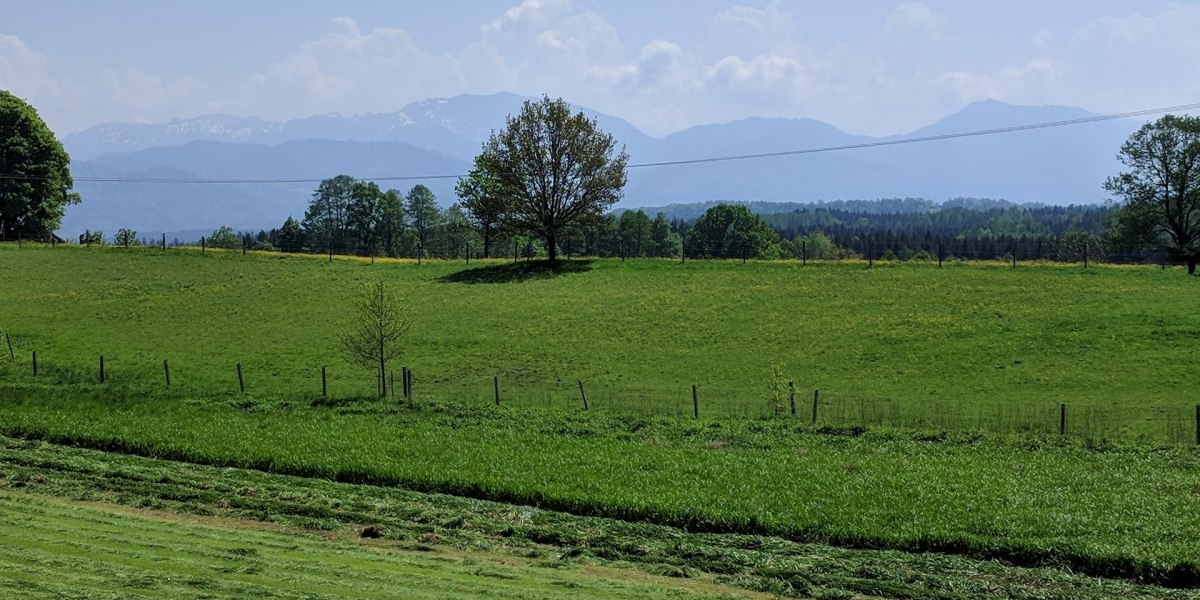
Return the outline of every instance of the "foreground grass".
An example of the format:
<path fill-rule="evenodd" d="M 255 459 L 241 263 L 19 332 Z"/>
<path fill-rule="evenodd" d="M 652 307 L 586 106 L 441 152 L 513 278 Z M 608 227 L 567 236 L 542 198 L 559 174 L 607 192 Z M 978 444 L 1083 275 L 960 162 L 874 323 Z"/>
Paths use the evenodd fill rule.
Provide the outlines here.
<path fill-rule="evenodd" d="M 506 597 L 518 590 L 526 597 L 706 597 L 753 596 L 752 591 L 814 598 L 1185 598 L 1188 592 L 1083 576 L 1057 569 L 1029 569 L 949 555 L 840 549 L 761 536 L 694 533 L 655 525 L 586 517 L 484 501 L 150 459 L 0 438 L 0 535 L 6 542 L 0 554 L 0 591 L 23 597 L 414 597 Z M 358 539 L 365 528 L 382 534 L 379 540 Z"/>
<path fill-rule="evenodd" d="M 245 598 L 545 598 L 713 598 L 731 595 L 715 587 L 696 584 L 685 586 L 672 581 L 614 569 L 562 569 L 534 565 L 535 561 L 489 556 L 483 553 L 455 554 L 407 549 L 387 544 L 370 544 L 218 519 L 182 518 L 168 514 L 37 498 L 25 494 L 0 492 L 0 595 L 25 598 Z"/>
<path fill-rule="evenodd" d="M 1064 566 L 1086 573 L 1192 587 L 1200 583 L 1200 544 L 1189 532 L 1200 529 L 1200 456 L 1188 450 L 1084 445 L 1052 439 L 814 431 L 784 419 L 718 421 L 628 418 L 483 409 L 398 410 L 389 404 L 365 402 L 337 408 L 269 405 L 167 405 L 154 401 L 94 402 L 48 401 L 0 403 L 0 433 L 149 456 L 436 492 L 551 508 L 579 514 L 639 520 L 702 531 L 777 535 L 791 540 L 854 547 L 947 552 L 1037 566 Z"/>
<path fill-rule="evenodd" d="M 698 384 L 703 415 L 761 415 L 782 407 L 766 401 L 771 389 L 795 380 L 802 415 L 815 388 L 822 391 L 820 422 L 838 425 L 873 424 L 1008 431 L 1057 432 L 1059 402 L 1070 405 L 1069 431 L 1082 436 L 1181 442 L 1193 439 L 1197 382 L 1187 369 L 1200 333 L 1200 313 L 1194 310 L 1195 282 L 1176 269 L 1053 266 L 893 265 L 754 263 L 596 260 L 553 273 L 518 265 L 385 262 L 174 250 L 63 247 L 22 249 L 0 243 L 4 282 L 0 287 L 0 329 L 12 336 L 18 361 L 0 361 L 0 389 L 28 385 L 30 353 L 39 351 L 43 384 L 95 382 L 98 356 L 106 356 L 109 384 L 123 384 L 168 399 L 225 393 L 238 388 L 234 365 L 242 363 L 249 392 L 257 398 L 308 399 L 320 394 L 320 367 L 328 366 L 334 397 L 369 395 L 376 388 L 371 373 L 346 364 L 336 350 L 336 332 L 359 284 L 381 278 L 403 290 L 415 318 L 403 364 L 414 368 L 418 398 L 479 405 L 492 402 L 492 376 L 499 376 L 504 402 L 545 407 L 580 405 L 576 381 L 585 380 L 594 410 L 682 415 L 691 413 L 691 385 Z M 172 389 L 164 390 L 162 360 L 172 363 Z"/>

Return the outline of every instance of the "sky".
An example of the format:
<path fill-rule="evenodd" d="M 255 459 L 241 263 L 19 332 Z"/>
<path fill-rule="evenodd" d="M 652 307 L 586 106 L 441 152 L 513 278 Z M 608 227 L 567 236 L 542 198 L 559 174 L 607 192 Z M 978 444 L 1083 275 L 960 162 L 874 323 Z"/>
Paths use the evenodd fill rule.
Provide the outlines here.
<path fill-rule="evenodd" d="M 157 122 L 216 113 L 280 120 L 337 112 L 346 115 L 397 111 L 410 102 L 435 97 L 503 92 L 556 97 L 626 119 L 654 137 L 696 125 L 729 121 L 750 116 L 816 118 L 855 134 L 888 135 L 908 132 L 988 97 L 1015 104 L 1059 104 L 1112 113 L 1200 102 L 1200 2 L 1009 0 L 844 1 L 616 0 L 440 0 L 436 2 L 272 0 L 44 0 L 36 2 L 5 0 L 0 16 L 0 86 L 29 101 L 59 136 L 106 122 Z"/>

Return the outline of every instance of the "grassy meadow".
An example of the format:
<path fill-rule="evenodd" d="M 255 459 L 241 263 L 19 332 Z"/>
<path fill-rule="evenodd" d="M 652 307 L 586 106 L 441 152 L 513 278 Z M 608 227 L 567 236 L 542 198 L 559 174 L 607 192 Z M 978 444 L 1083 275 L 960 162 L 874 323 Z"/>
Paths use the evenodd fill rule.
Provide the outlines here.
<path fill-rule="evenodd" d="M 6 388 L 65 383 L 77 386 L 71 393 L 104 394 L 96 383 L 99 356 L 104 354 L 109 388 L 123 387 L 123 393 L 184 397 L 237 392 L 236 363 L 243 365 L 248 395 L 262 399 L 311 399 L 320 395 L 320 367 L 327 366 L 334 398 L 374 394 L 374 372 L 345 363 L 337 347 L 337 332 L 361 283 L 383 280 L 403 291 L 415 319 L 401 364 L 414 368 L 415 394 L 422 400 L 480 405 L 493 402 L 493 376 L 498 376 L 504 403 L 544 407 L 580 406 L 577 380 L 585 381 L 593 410 L 684 416 L 692 412 L 691 385 L 697 385 L 703 415 L 761 415 L 787 409 L 786 381 L 795 381 L 798 414 L 810 416 L 813 390 L 820 389 L 819 422 L 837 425 L 882 425 L 996 431 L 1058 432 L 1060 402 L 1069 406 L 1068 429 L 1074 434 L 1162 443 L 1192 441 L 1199 387 L 1187 367 L 1200 332 L 1200 313 L 1194 310 L 1195 281 L 1172 269 L 1048 265 L 950 264 L 829 264 L 637 261 L 577 262 L 557 277 L 528 265 L 390 262 L 316 257 L 112 248 L 18 248 L 0 244 L 0 329 L 12 336 L 18 361 L 0 361 Z M 29 378 L 31 352 L 38 351 L 41 376 Z M 171 362 L 172 389 L 164 390 L 162 360 Z"/>
<path fill-rule="evenodd" d="M 1189 533 L 1200 527 L 1200 457 L 1194 448 L 1197 387 L 1187 370 L 1200 327 L 1193 299 L 1196 282 L 1176 269 L 978 264 L 833 264 L 579 260 L 549 271 L 540 263 L 430 263 L 152 249 L 0 247 L 0 329 L 13 340 L 15 359 L 0 359 L 0 434 L 143 457 L 465 497 L 701 532 L 854 548 L 940 553 L 1173 586 L 1200 586 L 1200 546 Z M 416 403 L 376 399 L 373 374 L 340 358 L 336 335 L 361 284 L 381 280 L 402 290 L 414 321 L 401 364 L 414 368 Z M 788 415 L 787 381 L 797 382 L 797 417 Z M 320 394 L 320 367 L 330 368 L 330 398 Z M 592 410 L 583 412 L 576 381 L 585 381 Z M 1058 436 L 1060 403 L 1069 406 L 1066 437 Z M 821 390 L 817 423 L 809 423 L 813 389 Z M 242 364 L 248 390 L 239 394 L 234 365 Z M 697 385 L 701 418 L 692 418 L 691 385 Z M 493 407 L 493 376 L 499 377 L 503 407 Z M 107 382 L 98 382 L 98 356 L 105 356 Z M 163 360 L 171 361 L 171 387 L 163 379 Z M 35 350 L 40 362 L 36 378 L 29 360 Z"/>

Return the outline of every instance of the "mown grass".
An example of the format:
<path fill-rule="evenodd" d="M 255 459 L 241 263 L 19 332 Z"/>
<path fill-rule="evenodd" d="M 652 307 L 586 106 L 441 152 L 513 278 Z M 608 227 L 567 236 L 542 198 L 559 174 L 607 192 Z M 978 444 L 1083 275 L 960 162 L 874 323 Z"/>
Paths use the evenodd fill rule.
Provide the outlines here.
<path fill-rule="evenodd" d="M 687 587 L 663 577 L 629 576 L 617 570 L 560 569 L 475 553 L 454 555 L 404 548 L 391 544 L 371 544 L 211 519 L 183 519 L 161 514 L 39 498 L 20 493 L 0 492 L 0 594 L 14 598 L 313 598 L 564 598 L 729 598 L 727 590 L 696 584 Z"/>
<path fill-rule="evenodd" d="M 588 517 L 477 500 L 158 460 L 0 438 L 0 497 L 7 519 L 0 517 L 0 534 L 15 535 L 36 545 L 46 542 L 41 525 L 53 523 L 55 537 L 71 536 L 66 548 L 85 548 L 99 541 L 91 530 L 73 525 L 82 512 L 130 530 L 130 536 L 102 534 L 137 556 L 154 557 L 156 568 L 101 574 L 108 557 L 61 557 L 49 562 L 41 551 L 0 557 L 0 572 L 39 572 L 56 581 L 55 587 L 37 590 L 59 598 L 74 592 L 102 598 L 102 587 L 133 581 L 145 583 L 136 592 L 179 597 L 179 578 L 162 576 L 184 566 L 195 571 L 217 571 L 199 579 L 210 584 L 203 594 L 222 598 L 213 588 L 255 597 L 294 590 L 295 561 L 276 559 L 280 545 L 308 556 L 303 573 L 321 573 L 323 583 L 344 586 L 346 597 L 370 588 L 374 598 L 402 591 L 411 598 L 418 582 L 435 581 L 426 594 L 448 581 L 461 581 L 464 595 L 479 589 L 477 576 L 502 578 L 543 598 L 545 580 L 579 598 L 616 590 L 635 597 L 645 583 L 661 596 L 678 590 L 695 596 L 749 590 L 812 598 L 1026 598 L 1033 599 L 1186 598 L 1190 592 L 1091 577 L 1053 568 L 1031 569 L 951 555 L 873 550 L 853 550 L 790 542 L 775 537 L 699 533 L 642 523 Z M 377 572 L 360 579 L 358 569 L 377 557 L 418 573 L 377 586 Z M 236 580 L 240 570 L 271 574 L 278 582 L 252 587 Z M 180 534 L 199 537 L 199 545 L 185 553 L 176 543 Z M 146 529 L 165 533 L 150 550 L 142 548 Z M 378 541 L 349 543 L 367 529 L 383 535 Z M 351 571 L 325 569 L 335 558 L 352 561 Z M 411 556 L 414 551 L 432 560 L 433 574 Z M 147 527 L 146 520 L 167 525 L 182 521 L 196 527 Z M 9 533 L 2 523 L 22 522 L 19 532 Z"/>
<path fill-rule="evenodd" d="M 382 404 L 341 407 L 166 405 L 157 401 L 43 401 L 0 403 L 0 432 L 153 457 L 443 493 L 544 507 L 580 514 L 646 521 L 698 531 L 778 535 L 792 540 L 852 547 L 948 552 L 1038 566 L 1063 566 L 1094 575 L 1124 577 L 1170 585 L 1200 586 L 1200 544 L 1188 533 L 1200 527 L 1200 456 L 1189 450 L 1085 445 L 1052 439 L 874 433 L 858 431 L 814 431 L 782 419 L 732 421 L 620 418 L 591 414 L 559 414 L 488 408 L 409 411 Z"/>
<path fill-rule="evenodd" d="M 336 335 L 360 283 L 383 279 L 403 291 L 416 321 L 402 363 L 414 369 L 418 399 L 479 405 L 493 402 L 492 376 L 499 376 L 504 403 L 547 407 L 580 405 L 577 381 L 584 380 L 594 410 L 649 414 L 691 414 L 691 385 L 698 385 L 702 414 L 759 415 L 791 407 L 767 401 L 770 390 L 794 380 L 800 413 L 807 416 L 813 389 L 821 389 L 820 422 L 837 425 L 876 424 L 1003 431 L 1057 432 L 1059 403 L 1069 404 L 1071 434 L 1161 442 L 1193 440 L 1197 384 L 1187 368 L 1200 334 L 1200 314 L 1193 309 L 1197 282 L 1177 269 L 1022 265 L 1015 269 L 986 264 L 890 265 L 706 262 L 593 260 L 556 270 L 536 269 L 537 264 L 377 262 L 316 257 L 118 248 L 23 248 L 1 244 L 0 327 L 14 338 L 18 361 L 0 360 L 0 389 L 29 386 L 29 353 L 39 351 L 43 384 L 95 382 L 99 355 L 104 355 L 110 384 L 166 399 L 221 394 L 238 389 L 234 364 L 242 363 L 249 393 L 258 398 L 306 401 L 320 394 L 320 366 L 329 366 L 331 394 L 342 398 L 369 395 L 376 389 L 372 372 L 347 364 L 337 350 Z M 163 390 L 162 360 L 171 361 L 172 390 Z"/>

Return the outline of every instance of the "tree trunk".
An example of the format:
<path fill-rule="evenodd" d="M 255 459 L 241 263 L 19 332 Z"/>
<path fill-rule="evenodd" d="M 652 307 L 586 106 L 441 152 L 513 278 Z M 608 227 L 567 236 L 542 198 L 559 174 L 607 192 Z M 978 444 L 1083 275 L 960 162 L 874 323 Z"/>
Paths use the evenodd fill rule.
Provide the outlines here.
<path fill-rule="evenodd" d="M 556 236 L 553 232 L 546 235 L 547 250 L 549 262 L 553 262 L 557 260 Z"/>
<path fill-rule="evenodd" d="M 1188 275 L 1194 275 L 1196 270 L 1197 264 L 1200 260 L 1200 251 L 1191 254 L 1188 258 Z"/>
<path fill-rule="evenodd" d="M 381 399 L 382 398 L 387 398 L 386 359 L 384 352 L 384 342 L 381 338 L 380 342 L 379 371 L 380 384 L 379 389 Z"/>

